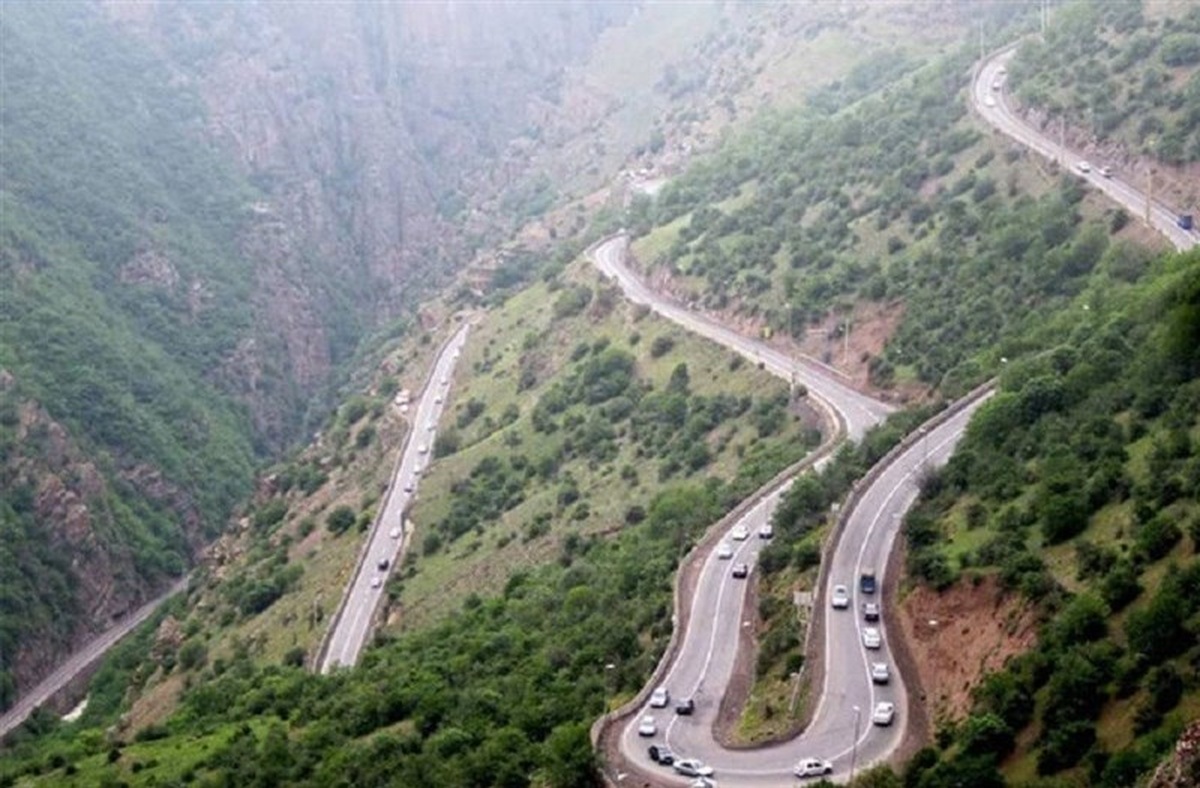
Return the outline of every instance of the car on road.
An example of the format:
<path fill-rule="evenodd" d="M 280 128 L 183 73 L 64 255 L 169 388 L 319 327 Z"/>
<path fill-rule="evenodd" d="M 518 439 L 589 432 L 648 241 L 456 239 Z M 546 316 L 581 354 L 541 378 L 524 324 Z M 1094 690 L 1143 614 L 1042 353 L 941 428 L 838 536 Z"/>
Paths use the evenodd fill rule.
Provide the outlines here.
<path fill-rule="evenodd" d="M 684 716 L 689 716 L 693 714 L 695 709 L 695 703 L 693 699 L 690 698 L 679 701 L 675 706 L 675 710 L 677 714 Z"/>
<path fill-rule="evenodd" d="M 997 103 L 994 97 L 990 95 L 986 95 L 984 98 L 984 102 L 985 106 L 990 107 L 996 107 Z"/>
<path fill-rule="evenodd" d="M 773 526 L 769 523 L 764 523 L 758 530 L 758 536 L 762 539 L 769 539 L 773 538 Z"/>
<path fill-rule="evenodd" d="M 718 547 L 717 554 L 718 559 L 728 559 L 732 558 L 734 551 L 732 544 L 728 542 L 721 542 Z"/>
<path fill-rule="evenodd" d="M 652 708 L 664 708 L 670 703 L 670 693 L 666 687 L 660 686 L 653 691 L 649 704 Z"/>
<path fill-rule="evenodd" d="M 379 576 L 375 576 L 371 578 L 370 584 L 371 588 L 376 589 L 380 588 L 382 584 L 382 578 Z"/>
<path fill-rule="evenodd" d="M 816 758 L 806 758 L 799 761 L 795 766 L 793 770 L 794 776 L 802 778 L 828 775 L 833 772 L 833 765 L 829 761 Z"/>
<path fill-rule="evenodd" d="M 865 594 L 872 594 L 876 593 L 877 587 L 877 580 L 875 570 L 871 568 L 867 568 L 862 571 L 860 575 L 860 590 Z"/>
<path fill-rule="evenodd" d="M 846 585 L 834 585 L 831 597 L 831 606 L 836 609 L 845 609 L 849 607 L 850 601 L 848 590 Z"/>
<path fill-rule="evenodd" d="M 739 563 L 734 566 L 732 570 L 732 576 L 737 579 L 743 579 L 748 577 L 749 571 L 749 566 L 745 563 Z"/>
<path fill-rule="evenodd" d="M 874 602 L 864 602 L 862 607 L 864 619 L 867 621 L 878 621 L 880 617 L 880 609 L 878 603 Z"/>
<path fill-rule="evenodd" d="M 416 476 L 420 474 L 422 470 L 422 466 L 419 462 L 414 464 L 413 472 Z"/>
<path fill-rule="evenodd" d="M 425 444 L 420 444 L 418 447 L 418 453 L 423 455 L 428 453 L 428 446 Z"/>
<path fill-rule="evenodd" d="M 676 772 L 682 775 L 692 777 L 708 777 L 714 774 L 714 769 L 698 759 L 690 758 L 678 760 L 672 765 Z"/>
<path fill-rule="evenodd" d="M 412 493 L 414 490 L 414 485 L 412 481 L 409 481 L 404 484 L 403 491 L 406 493 Z"/>
<path fill-rule="evenodd" d="M 867 627 L 862 630 L 862 641 L 865 648 L 870 649 L 880 649 L 882 642 L 880 633 L 878 629 L 873 627 Z"/>
<path fill-rule="evenodd" d="M 675 755 L 666 745 L 651 745 L 648 749 L 648 755 L 653 762 L 666 766 L 672 765 L 675 760 Z"/>
<path fill-rule="evenodd" d="M 390 565 L 390 561 L 387 557 L 378 559 L 377 566 L 380 571 L 386 571 Z"/>
<path fill-rule="evenodd" d="M 884 701 L 877 703 L 872 716 L 872 720 L 875 725 L 882 726 L 888 726 L 893 723 L 895 715 L 895 705 L 891 702 Z"/>
<path fill-rule="evenodd" d="M 688 784 L 688 788 L 717 788 L 716 782 L 707 777 L 697 777 Z"/>
<path fill-rule="evenodd" d="M 1085 161 L 1079 161 L 1076 166 L 1077 170 L 1082 173 L 1087 173 L 1091 172 L 1091 166 L 1089 162 Z"/>
<path fill-rule="evenodd" d="M 1100 175 L 1106 178 L 1110 178 L 1113 177 L 1113 167 L 1106 165 L 1099 167 L 1098 171 Z"/>
<path fill-rule="evenodd" d="M 436 396 L 435 396 L 434 400 L 435 404 L 442 404 L 443 400 L 442 396 L 440 394 Z"/>
<path fill-rule="evenodd" d="M 392 539 L 399 539 L 402 535 L 402 528 L 398 526 L 393 528 L 389 532 L 389 537 Z"/>
<path fill-rule="evenodd" d="M 640 722 L 638 728 L 638 735 L 644 737 L 652 737 L 656 735 L 657 729 L 655 718 L 651 716 L 644 716 Z"/>
<path fill-rule="evenodd" d="M 749 533 L 745 526 L 739 525 L 731 531 L 731 539 L 738 541 L 743 541 L 747 539 L 749 535 Z"/>
<path fill-rule="evenodd" d="M 890 670 L 888 664 L 884 662 L 875 662 L 871 664 L 870 673 L 872 682 L 876 684 L 888 684 L 890 680 Z"/>

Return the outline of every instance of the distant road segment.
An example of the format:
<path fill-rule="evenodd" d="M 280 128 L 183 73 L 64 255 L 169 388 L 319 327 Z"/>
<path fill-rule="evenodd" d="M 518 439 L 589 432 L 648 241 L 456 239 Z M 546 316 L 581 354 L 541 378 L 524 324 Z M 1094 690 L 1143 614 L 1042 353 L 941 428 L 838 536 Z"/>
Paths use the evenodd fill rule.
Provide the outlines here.
<path fill-rule="evenodd" d="M 979 67 L 971 92 L 971 100 L 975 110 L 984 120 L 1002 133 L 1050 160 L 1056 161 L 1122 206 L 1133 216 L 1144 217 L 1146 213 L 1146 194 L 1129 182 L 1130 173 L 1113 173 L 1109 178 L 1099 173 L 1099 162 L 1092 162 L 1086 173 L 1079 168 L 1086 157 L 1079 153 L 1057 143 L 1029 124 L 1012 110 L 1007 89 L 1007 65 L 1017 50 L 1010 47 L 991 56 Z M 1155 200 L 1150 207 L 1150 220 L 1153 227 L 1181 251 L 1195 247 L 1200 241 L 1200 233 L 1183 229 L 1177 225 L 1177 214 Z"/>
<path fill-rule="evenodd" d="M 327 673 L 340 666 L 351 666 L 356 663 L 371 632 L 375 613 L 386 590 L 386 580 L 403 556 L 412 538 L 403 516 L 416 496 L 420 479 L 431 459 L 439 421 L 446 404 L 455 366 L 467 339 L 471 323 L 465 322 L 438 355 L 422 395 L 412 411 L 411 427 L 382 507 L 376 518 L 331 630 L 317 664 L 321 673 Z"/>
<path fill-rule="evenodd" d="M 50 675 L 24 695 L 19 698 L 12 708 L 0 716 L 0 738 L 5 736 L 26 720 L 35 709 L 45 703 L 83 672 L 91 667 L 112 647 L 124 637 L 147 620 L 161 604 L 187 587 L 188 578 L 177 580 L 167 591 L 145 604 L 120 622 L 96 637 L 69 657 Z"/>

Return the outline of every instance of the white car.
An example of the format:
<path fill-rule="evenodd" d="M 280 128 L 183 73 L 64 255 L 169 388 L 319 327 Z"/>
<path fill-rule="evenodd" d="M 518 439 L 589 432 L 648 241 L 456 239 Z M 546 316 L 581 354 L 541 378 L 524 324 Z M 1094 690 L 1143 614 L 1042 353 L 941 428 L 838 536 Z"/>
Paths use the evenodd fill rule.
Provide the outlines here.
<path fill-rule="evenodd" d="M 877 704 L 873 713 L 872 720 L 875 725 L 882 726 L 888 726 L 893 723 L 895 715 L 895 707 L 894 703 L 884 701 Z"/>
<path fill-rule="evenodd" d="M 876 684 L 888 684 L 890 680 L 890 670 L 888 664 L 884 662 L 876 662 L 871 664 L 870 674 L 872 682 Z"/>
<path fill-rule="evenodd" d="M 650 716 L 644 716 L 638 726 L 638 735 L 644 737 L 652 737 L 656 735 L 657 731 L 657 726 L 654 717 Z"/>
<path fill-rule="evenodd" d="M 717 554 L 718 559 L 731 559 L 734 553 L 733 545 L 728 542 L 723 542 L 718 545 Z"/>
<path fill-rule="evenodd" d="M 769 523 L 764 523 L 758 530 L 758 536 L 763 539 L 771 539 L 773 536 L 773 526 Z"/>
<path fill-rule="evenodd" d="M 389 535 L 390 539 L 399 539 L 402 535 L 402 529 L 399 527 L 395 527 L 390 530 Z"/>
<path fill-rule="evenodd" d="M 868 649 L 880 649 L 882 642 L 880 633 L 878 629 L 873 627 L 867 627 L 862 630 L 862 639 L 864 647 Z"/>
<path fill-rule="evenodd" d="M 716 788 L 716 783 L 712 780 L 706 777 L 698 777 L 688 784 L 689 788 Z"/>
<path fill-rule="evenodd" d="M 418 445 L 418 453 L 423 455 L 428 452 L 428 446 L 424 444 Z"/>
<path fill-rule="evenodd" d="M 806 758 L 798 762 L 795 766 L 793 770 L 794 775 L 801 778 L 828 775 L 833 772 L 833 768 L 832 763 L 826 760 L 814 758 Z"/>
<path fill-rule="evenodd" d="M 997 103 L 994 97 L 990 95 L 986 95 L 984 98 L 984 102 L 985 106 L 990 107 L 995 107 Z"/>
<path fill-rule="evenodd" d="M 412 493 L 414 490 L 414 486 L 412 481 L 410 481 L 405 483 L 403 489 L 405 493 Z"/>
<path fill-rule="evenodd" d="M 443 400 L 442 396 L 440 394 L 436 396 L 434 400 L 435 404 L 440 404 L 444 401 Z"/>
<path fill-rule="evenodd" d="M 836 609 L 848 609 L 850 602 L 848 590 L 846 586 L 840 584 L 834 586 L 831 596 L 831 606 Z"/>
<path fill-rule="evenodd" d="M 748 531 L 744 526 L 740 525 L 732 529 L 731 536 L 732 539 L 738 541 L 743 541 L 747 539 L 749 535 Z"/>
<path fill-rule="evenodd" d="M 1091 166 L 1089 162 L 1085 161 L 1080 161 L 1077 165 L 1078 171 L 1082 173 L 1089 173 L 1091 170 Z"/>
<path fill-rule="evenodd" d="M 371 588 L 376 589 L 380 588 L 382 584 L 382 578 L 379 576 L 375 576 L 371 579 L 370 584 Z"/>
<path fill-rule="evenodd" d="M 685 776 L 694 777 L 708 777 L 714 774 L 714 769 L 697 759 L 691 758 L 678 760 L 673 765 L 676 772 Z"/>
<path fill-rule="evenodd" d="M 1109 178 L 1113 177 L 1113 167 L 1105 165 L 1099 168 L 1098 173 L 1105 178 Z"/>
<path fill-rule="evenodd" d="M 649 704 L 652 708 L 664 708 L 669 704 L 670 696 L 668 688 L 660 686 L 653 691 Z"/>

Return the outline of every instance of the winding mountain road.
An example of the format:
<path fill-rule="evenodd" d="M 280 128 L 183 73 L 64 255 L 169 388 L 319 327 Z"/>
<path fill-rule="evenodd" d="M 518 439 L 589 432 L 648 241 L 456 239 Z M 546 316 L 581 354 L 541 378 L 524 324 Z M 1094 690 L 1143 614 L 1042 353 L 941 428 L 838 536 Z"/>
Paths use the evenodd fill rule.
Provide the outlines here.
<path fill-rule="evenodd" d="M 984 61 L 978 69 L 970 95 L 974 108 L 981 118 L 1002 133 L 1041 155 L 1062 165 L 1126 209 L 1133 216 L 1144 217 L 1146 212 L 1146 193 L 1129 183 L 1123 173 L 1114 173 L 1112 177 L 1104 177 L 1094 166 L 1087 172 L 1080 171 L 1079 164 L 1087 157 L 1048 138 L 1017 115 L 1011 108 L 1007 87 L 1007 64 L 1015 54 L 1017 48 L 1013 47 L 997 52 Z M 1200 241 L 1200 233 L 1183 229 L 1176 224 L 1176 213 L 1155 200 L 1150 207 L 1151 225 L 1179 250 L 1194 248 Z"/>
<path fill-rule="evenodd" d="M 714 739 L 714 723 L 734 670 L 742 615 L 748 583 L 732 576 L 731 566 L 745 562 L 753 568 L 765 540 L 758 535 L 787 489 L 787 485 L 763 497 L 731 526 L 724 538 L 734 546 L 733 558 L 721 559 L 715 549 L 704 555 L 693 598 L 682 602 L 690 607 L 680 646 L 664 667 L 661 682 L 677 699 L 690 698 L 697 704 L 693 715 L 676 716 L 672 704 L 664 709 L 643 708 L 617 723 L 618 746 L 625 766 L 664 784 L 682 784 L 685 779 L 649 760 L 648 744 L 668 744 L 678 757 L 699 758 L 715 768 L 721 785 L 760 786 L 791 783 L 793 766 L 802 756 L 832 760 L 836 773 L 848 777 L 851 759 L 862 765 L 887 758 L 902 740 L 908 714 L 902 677 L 894 670 L 889 686 L 871 683 L 869 661 L 887 661 L 885 621 L 880 623 L 886 645 L 878 652 L 866 652 L 861 643 L 863 623 L 857 611 L 861 601 L 856 590 L 850 610 L 831 612 L 824 634 L 824 681 L 819 705 L 805 733 L 787 743 L 754 750 L 727 750 Z M 774 374 L 803 383 L 840 421 L 848 435 L 856 440 L 891 411 L 891 407 L 846 386 L 818 363 L 793 359 L 759 341 L 743 336 L 656 293 L 625 265 L 627 238 L 619 236 L 596 245 L 591 257 L 599 269 L 618 283 L 630 300 L 647 306 L 672 321 L 758 362 Z M 926 433 L 918 444 L 895 459 L 861 495 L 830 558 L 829 581 L 853 587 L 862 568 L 875 567 L 880 580 L 903 512 L 915 498 L 920 467 L 945 463 L 982 397 Z M 880 699 L 897 703 L 897 723 L 889 728 L 870 725 L 871 711 Z M 637 728 L 646 714 L 655 718 L 659 731 L 653 738 L 639 735 Z M 734 532 L 748 533 L 748 539 L 733 539 Z"/>
<path fill-rule="evenodd" d="M 415 496 L 422 472 L 431 458 L 438 423 L 445 405 L 455 366 L 467 337 L 471 323 L 466 321 L 440 351 L 421 396 L 413 411 L 412 425 L 382 507 L 373 526 L 318 660 L 319 671 L 326 674 L 338 667 L 355 665 L 371 631 L 375 612 L 386 590 L 386 578 L 402 557 L 412 537 L 404 522 L 404 513 Z M 387 560 L 387 566 L 381 569 L 381 562 Z"/>

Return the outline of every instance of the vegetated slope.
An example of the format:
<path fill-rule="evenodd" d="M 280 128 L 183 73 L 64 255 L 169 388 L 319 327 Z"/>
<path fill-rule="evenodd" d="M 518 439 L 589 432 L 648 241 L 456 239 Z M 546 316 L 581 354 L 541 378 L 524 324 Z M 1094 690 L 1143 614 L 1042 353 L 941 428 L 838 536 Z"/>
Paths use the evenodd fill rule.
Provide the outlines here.
<path fill-rule="evenodd" d="M 905 522 L 909 573 L 917 581 L 944 588 L 961 575 L 995 574 L 1003 586 L 1035 603 L 1044 621 L 1037 646 L 976 686 L 971 716 L 947 722 L 941 752 L 918 758 L 919 787 L 1000 784 L 997 763 L 1015 781 L 1063 773 L 1085 785 L 1128 786 L 1167 753 L 1187 722 L 1200 715 L 1197 638 L 1200 585 L 1200 255 L 1194 252 L 1161 258 L 1139 283 L 1112 271 L 1096 271 L 1078 300 L 1091 308 L 1060 313 L 1024 337 L 1021 344 L 1044 350 L 1013 361 L 1001 376 L 1002 391 L 978 414 L 951 464 L 924 483 L 921 503 Z"/>
<path fill-rule="evenodd" d="M 813 443 L 787 411 L 785 384 L 625 303 L 580 260 L 562 271 L 550 264 L 542 281 L 489 312 L 464 353 L 462 378 L 452 386 L 457 424 L 441 439 L 414 515 L 417 557 L 390 589 L 403 621 L 414 605 L 430 603 L 433 593 L 404 604 L 428 575 L 469 577 L 489 562 L 516 570 L 484 576 L 471 585 L 446 580 L 446 593 L 462 605 L 438 604 L 436 620 L 389 637 L 367 653 L 361 670 L 314 677 L 275 647 L 295 631 L 304 642 L 305 619 L 280 620 L 275 614 L 309 581 L 309 571 L 290 579 L 306 550 L 335 551 L 360 512 L 350 503 L 347 522 L 307 459 L 274 477 L 279 496 L 263 496 L 247 531 L 247 561 L 225 569 L 229 578 L 181 616 L 175 640 L 163 638 L 138 674 L 184 687 L 176 714 L 138 732 L 119 728 L 117 748 L 71 725 L 10 752 L 7 770 L 58 784 L 90 784 L 108 775 L 136 783 L 212 777 L 242 783 L 269 775 L 296 784 L 388 782 L 403 785 L 516 784 L 589 785 L 594 780 L 588 726 L 613 698 L 628 697 L 645 680 L 669 636 L 671 573 L 679 558 L 707 526 Z M 381 398 L 341 414 L 326 437 L 329 454 L 371 456 L 372 449 L 353 449 Z M 294 489 L 315 472 L 309 489 L 329 506 L 305 526 L 305 493 Z M 282 593 L 257 610 L 255 587 L 277 572 Z M 727 369 L 740 376 L 727 395 L 716 377 Z M 346 480 L 337 460 L 325 464 L 334 486 Z M 221 628 L 236 623 L 236 638 Z"/>
<path fill-rule="evenodd" d="M 1030 115 L 1049 132 L 1058 133 L 1059 123 L 1067 125 L 1073 141 L 1101 164 L 1112 165 L 1119 176 L 1141 183 L 1150 164 L 1159 169 L 1157 191 L 1180 210 L 1200 209 L 1199 169 L 1200 155 L 1200 9 L 1191 3 L 1146 2 L 1070 3 L 1052 15 L 1044 38 L 1032 37 L 1023 43 L 1010 66 L 1009 83 L 1019 101 L 1031 110 Z"/>
<path fill-rule="evenodd" d="M 4 9 L 4 140 L 0 262 L 0 414 L 0 524 L 0 572 L 0 707 L 11 701 L 13 687 L 42 676 L 57 655 L 185 570 L 199 541 L 217 532 L 250 483 L 255 436 L 237 386 L 226 385 L 239 344 L 255 338 L 253 317 L 244 306 L 254 287 L 255 264 L 238 249 L 253 192 L 196 140 L 199 113 L 191 95 L 169 88 L 152 60 L 123 49 L 85 14 L 67 15 L 23 3 Z M 294 377 L 281 370 L 272 379 L 272 405 L 294 407 Z"/>

